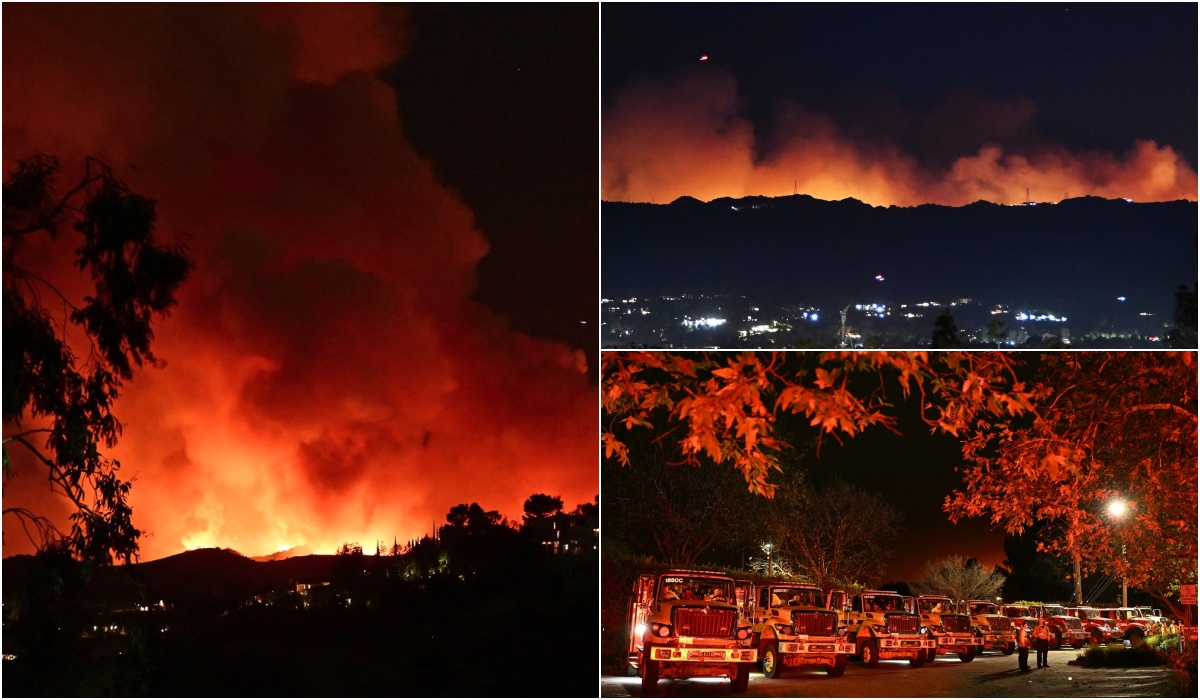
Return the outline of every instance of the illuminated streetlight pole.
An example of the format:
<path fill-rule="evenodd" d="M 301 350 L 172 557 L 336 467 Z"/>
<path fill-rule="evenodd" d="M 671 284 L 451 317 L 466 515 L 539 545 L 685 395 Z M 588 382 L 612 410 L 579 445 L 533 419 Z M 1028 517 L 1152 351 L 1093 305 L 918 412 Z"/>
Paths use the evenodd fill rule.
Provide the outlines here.
<path fill-rule="evenodd" d="M 1118 498 L 1109 503 L 1108 509 L 1110 514 L 1118 520 L 1122 518 L 1127 509 L 1126 503 L 1122 500 Z M 1127 578 L 1123 575 L 1122 586 L 1122 608 L 1128 608 L 1127 595 Z M 1126 551 L 1126 545 L 1122 541 L 1122 564 L 1124 562 Z"/>
<path fill-rule="evenodd" d="M 771 552 L 772 548 L 772 544 L 768 542 L 769 543 L 764 544 L 763 548 L 766 552 L 768 556 L 768 570 L 767 572 L 768 576 L 773 575 L 772 561 Z"/>

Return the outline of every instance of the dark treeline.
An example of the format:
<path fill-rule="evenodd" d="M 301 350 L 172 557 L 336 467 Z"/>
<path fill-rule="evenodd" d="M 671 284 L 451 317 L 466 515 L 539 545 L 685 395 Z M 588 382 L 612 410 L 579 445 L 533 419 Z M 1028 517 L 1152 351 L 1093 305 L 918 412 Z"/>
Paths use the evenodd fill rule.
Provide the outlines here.
<path fill-rule="evenodd" d="M 5 654 L 4 692 L 20 696 L 468 696 L 475 695 L 574 696 L 594 693 L 594 676 L 579 670 L 595 668 L 596 534 L 598 503 L 589 503 L 563 513 L 560 499 L 538 494 L 527 501 L 523 521 L 507 521 L 475 504 L 455 506 L 434 536 L 369 553 L 348 542 L 337 555 L 311 555 L 276 561 L 254 561 L 230 550 L 199 550 L 133 566 L 94 568 L 54 550 L 4 560 Z M 559 629 L 550 646 L 533 630 Z"/>

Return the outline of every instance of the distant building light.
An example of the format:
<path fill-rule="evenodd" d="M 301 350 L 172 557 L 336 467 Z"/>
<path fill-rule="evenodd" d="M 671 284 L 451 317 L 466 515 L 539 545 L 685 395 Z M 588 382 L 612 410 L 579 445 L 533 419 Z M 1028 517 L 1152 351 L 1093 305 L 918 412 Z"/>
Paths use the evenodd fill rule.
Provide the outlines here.
<path fill-rule="evenodd" d="M 817 313 L 813 313 L 809 316 L 809 320 L 814 321 L 814 322 L 818 320 L 818 315 Z"/>
<path fill-rule="evenodd" d="M 883 275 L 876 275 L 875 278 L 876 280 L 881 282 L 885 279 Z"/>
<path fill-rule="evenodd" d="M 1119 302 L 1123 302 L 1126 301 L 1126 297 L 1124 296 L 1120 296 L 1116 298 Z"/>

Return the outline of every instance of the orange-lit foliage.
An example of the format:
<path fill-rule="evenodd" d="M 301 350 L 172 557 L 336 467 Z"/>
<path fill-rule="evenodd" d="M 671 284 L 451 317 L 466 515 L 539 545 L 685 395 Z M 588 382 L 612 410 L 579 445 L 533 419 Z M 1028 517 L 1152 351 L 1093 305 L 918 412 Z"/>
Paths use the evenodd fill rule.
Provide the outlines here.
<path fill-rule="evenodd" d="M 1044 356 L 1034 388 L 1036 421 L 1002 421 L 964 442 L 964 455 L 968 460 L 964 488 L 946 499 L 945 508 L 953 520 L 984 515 L 1015 535 L 1038 520 L 1052 524 L 1039 548 L 1059 556 L 1080 558 L 1086 570 L 1110 573 L 1163 598 L 1177 593 L 1179 583 L 1196 582 L 1197 546 L 1197 452 L 1196 353 L 1056 353 Z M 1116 498 L 1129 504 L 1123 516 L 1115 518 L 1107 508 Z"/>
<path fill-rule="evenodd" d="M 470 212 L 405 139 L 393 89 L 375 75 L 401 55 L 409 28 L 376 6 L 297 8 L 192 5 L 26 6 L 4 8 L 4 152 L 6 172 L 32 151 L 55 153 L 68 165 L 93 155 L 112 165 L 133 190 L 159 201 L 159 229 L 164 235 L 187 234 L 196 266 L 171 317 L 155 327 L 157 366 L 140 373 L 113 407 L 126 429 L 114 454 L 134 482 L 130 497 L 145 559 L 213 544 L 257 555 L 303 544 L 330 553 L 342 542 L 419 537 L 455 503 L 478 500 L 515 517 L 530 492 L 556 492 L 568 502 L 590 502 L 595 495 L 595 397 L 578 350 L 510 331 L 502 318 L 473 299 L 476 266 L 489 249 Z M 68 275 L 70 243 L 59 239 L 25 249 L 22 260 L 76 300 L 86 291 Z M 3 497 L 49 514 L 65 515 L 28 464 L 16 463 Z M 5 553 L 22 551 L 23 539 L 10 537 Z"/>
<path fill-rule="evenodd" d="M 776 118 L 777 142 L 763 153 L 755 137 L 755 125 L 739 114 L 737 85 L 731 76 L 718 70 L 691 73 L 675 81 L 641 81 L 624 87 L 602 118 L 602 196 L 605 200 L 666 203 L 685 195 L 706 201 L 720 197 L 791 195 L 795 191 L 829 201 L 852 197 L 873 205 L 964 204 L 982 200 L 1008 205 L 1025 201 L 1027 188 L 1033 201 L 1059 201 L 1065 193 L 1073 197 L 1088 195 L 1153 202 L 1197 198 L 1197 175 L 1185 159 L 1170 146 L 1139 140 L 1123 155 L 1101 152 L 1073 153 L 1061 147 L 1040 148 L 1031 152 L 1007 152 L 986 140 L 978 142 L 976 151 L 939 170 L 923 166 L 916 157 L 896 147 L 867 142 L 842 132 L 832 119 L 791 105 L 781 105 Z M 953 107 L 956 117 L 1007 121 L 996 129 L 1009 133 L 1031 120 L 1034 108 L 1026 100 L 989 106 L 987 116 L 960 104 Z"/>
<path fill-rule="evenodd" d="M 983 418 L 1021 415 L 1030 410 L 1030 393 L 1013 375 L 1014 356 L 1002 353 L 949 353 L 932 356 L 926 352 L 730 353 L 605 353 L 602 358 L 603 404 L 605 412 L 628 428 L 657 429 L 649 421 L 652 411 L 667 408 L 671 420 L 687 426 L 678 442 L 690 461 L 705 456 L 717 463 L 730 463 L 743 474 L 750 490 L 771 497 L 775 487 L 768 481 L 771 471 L 778 468 L 778 452 L 787 446 L 772 435 L 778 413 L 804 414 L 822 435 L 855 436 L 874 424 L 894 429 L 895 419 L 881 390 L 883 371 L 894 372 L 905 396 L 914 391 L 922 395 L 922 418 L 931 428 L 955 435 L 967 434 Z M 606 454 L 627 461 L 627 449 L 609 427 L 602 434 Z M 873 390 L 849 386 L 855 376 L 880 377 Z"/>

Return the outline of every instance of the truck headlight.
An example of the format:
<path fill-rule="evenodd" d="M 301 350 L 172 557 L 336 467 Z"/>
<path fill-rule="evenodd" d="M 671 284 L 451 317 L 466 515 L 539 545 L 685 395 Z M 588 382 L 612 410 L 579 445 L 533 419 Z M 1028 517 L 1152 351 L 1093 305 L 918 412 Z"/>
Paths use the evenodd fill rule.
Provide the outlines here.
<path fill-rule="evenodd" d="M 667 637 L 671 636 L 671 626 L 666 624 L 653 623 L 650 628 L 653 635 L 660 637 Z"/>
<path fill-rule="evenodd" d="M 749 638 L 751 634 L 750 628 L 742 627 L 737 630 L 736 635 L 737 639 L 741 640 L 745 640 Z"/>

